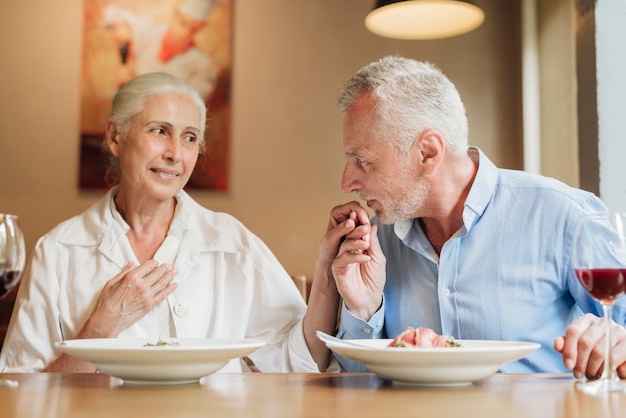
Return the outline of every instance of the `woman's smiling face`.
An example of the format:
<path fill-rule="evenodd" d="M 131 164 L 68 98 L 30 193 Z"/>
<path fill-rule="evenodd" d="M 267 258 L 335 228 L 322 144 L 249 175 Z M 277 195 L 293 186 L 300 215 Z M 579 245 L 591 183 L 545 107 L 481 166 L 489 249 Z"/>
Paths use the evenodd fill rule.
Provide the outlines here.
<path fill-rule="evenodd" d="M 186 185 L 193 171 L 199 155 L 201 124 L 204 120 L 199 109 L 192 99 L 182 93 L 167 93 L 149 97 L 144 103 L 143 110 L 134 116 L 127 132 L 123 134 L 118 132 L 117 140 L 111 146 L 111 152 L 120 160 L 120 187 L 135 195 L 163 200 L 171 198 Z"/>

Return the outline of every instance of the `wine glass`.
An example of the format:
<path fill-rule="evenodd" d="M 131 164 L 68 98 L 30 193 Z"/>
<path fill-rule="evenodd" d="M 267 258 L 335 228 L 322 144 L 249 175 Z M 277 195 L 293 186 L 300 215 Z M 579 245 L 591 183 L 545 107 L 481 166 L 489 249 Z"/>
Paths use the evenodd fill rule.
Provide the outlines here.
<path fill-rule="evenodd" d="M 17 221 L 17 216 L 9 214 L 0 214 L 0 299 L 7 295 L 19 282 L 24 265 L 26 256 L 25 245 L 23 235 Z M 5 387 L 15 387 L 19 384 L 14 381 L 5 379 L 0 379 L 0 388 Z"/>
<path fill-rule="evenodd" d="M 602 304 L 604 317 L 606 321 L 605 331 L 604 368 L 601 378 L 578 384 L 576 388 L 586 393 L 597 394 L 612 392 L 626 392 L 626 384 L 619 379 L 611 354 L 611 324 L 613 304 L 624 295 L 626 288 L 626 213 L 609 213 L 584 216 L 577 225 L 574 245 L 573 260 L 575 273 L 580 283 L 591 296 Z"/>
<path fill-rule="evenodd" d="M 0 214 L 0 298 L 5 296 L 18 284 L 25 262 L 25 246 L 22 232 L 18 224 L 16 215 L 6 214 Z"/>

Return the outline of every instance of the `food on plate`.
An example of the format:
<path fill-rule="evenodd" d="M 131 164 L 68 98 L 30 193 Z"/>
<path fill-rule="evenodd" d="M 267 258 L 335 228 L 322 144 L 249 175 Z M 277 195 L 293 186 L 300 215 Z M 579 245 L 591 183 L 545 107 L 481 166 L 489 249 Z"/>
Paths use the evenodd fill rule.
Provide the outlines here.
<path fill-rule="evenodd" d="M 423 327 L 416 328 L 408 327 L 407 329 L 394 338 L 388 346 L 391 347 L 401 347 L 410 348 L 417 347 L 421 348 L 444 347 L 459 347 L 462 345 L 452 337 L 444 336 L 435 333 L 432 329 Z"/>
<path fill-rule="evenodd" d="M 148 343 L 144 344 L 144 347 L 153 347 L 172 346 L 176 346 L 180 344 L 177 342 L 170 342 L 162 340 L 160 340 L 155 343 Z"/>

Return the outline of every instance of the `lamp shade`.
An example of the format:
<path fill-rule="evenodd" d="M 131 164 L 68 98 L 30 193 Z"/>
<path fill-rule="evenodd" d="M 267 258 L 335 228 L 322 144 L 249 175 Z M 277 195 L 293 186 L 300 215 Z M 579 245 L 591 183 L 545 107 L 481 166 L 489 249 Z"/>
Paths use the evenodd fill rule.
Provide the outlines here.
<path fill-rule="evenodd" d="M 417 40 L 444 38 L 459 35 L 470 31 L 481 25 L 484 19 L 484 12 L 470 1 L 448 0 L 378 0 L 373 11 L 366 16 L 365 25 L 370 31 L 381 36 L 398 39 Z"/>

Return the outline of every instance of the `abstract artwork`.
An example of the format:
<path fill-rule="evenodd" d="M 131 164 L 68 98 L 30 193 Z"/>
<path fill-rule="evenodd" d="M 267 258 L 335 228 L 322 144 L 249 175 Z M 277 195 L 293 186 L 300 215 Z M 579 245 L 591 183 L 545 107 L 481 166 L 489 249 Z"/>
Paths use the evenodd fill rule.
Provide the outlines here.
<path fill-rule="evenodd" d="M 231 90 L 232 0 L 84 0 L 85 19 L 82 61 L 79 186 L 81 190 L 106 189 L 105 174 L 106 169 L 104 155 L 101 149 L 105 124 L 111 109 L 111 102 L 118 88 L 125 82 L 137 75 L 157 71 L 170 73 L 184 79 L 200 93 L 208 106 L 206 144 L 206 151 L 199 159 L 187 189 L 228 191 L 229 179 Z"/>

